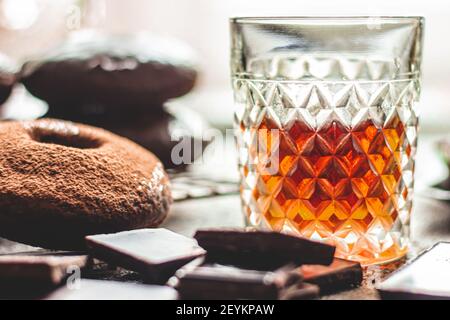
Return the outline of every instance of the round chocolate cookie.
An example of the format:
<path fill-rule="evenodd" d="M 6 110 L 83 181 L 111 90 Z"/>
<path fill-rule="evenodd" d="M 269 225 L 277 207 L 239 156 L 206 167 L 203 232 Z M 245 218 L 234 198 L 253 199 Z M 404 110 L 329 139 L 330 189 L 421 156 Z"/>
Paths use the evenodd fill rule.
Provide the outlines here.
<path fill-rule="evenodd" d="M 0 148 L 2 156 L 0 163 L 0 236 L 16 241 L 36 246 L 57 249 L 80 249 L 84 247 L 84 236 L 92 234 L 107 233 L 140 228 L 158 226 L 166 217 L 172 200 L 167 176 L 159 160 L 151 153 L 132 142 L 102 129 L 60 120 L 43 119 L 23 122 L 11 121 L 0 122 Z"/>
<path fill-rule="evenodd" d="M 163 163 L 165 168 L 181 170 L 201 156 L 204 150 L 210 141 L 204 139 L 203 134 L 208 127 L 204 120 L 195 112 L 187 108 L 180 110 L 182 106 L 175 108 L 166 105 L 158 108 L 159 112 L 154 112 L 150 113 L 143 110 L 119 114 L 105 112 L 105 108 L 84 110 L 88 113 L 83 114 L 79 113 L 70 114 L 66 112 L 62 114 L 57 111 L 50 109 L 46 116 L 52 118 L 58 118 L 87 124 L 103 128 L 133 141 L 147 149 L 152 151 Z M 179 143 L 185 144 L 179 147 L 189 148 L 189 154 L 183 154 L 182 150 L 174 150 Z"/>
<path fill-rule="evenodd" d="M 0 105 L 6 101 L 10 95 L 13 87 L 16 81 L 16 77 L 17 71 L 15 65 L 11 62 L 9 58 L 1 54 L 0 55 Z"/>
<path fill-rule="evenodd" d="M 59 47 L 54 49 L 45 57 L 39 60 L 25 63 L 21 73 L 21 80 L 32 94 L 46 101 L 51 108 L 77 108 L 83 105 L 104 105 L 111 109 L 118 108 L 134 109 L 140 107 L 159 106 L 166 100 L 186 94 L 193 88 L 197 76 L 197 72 L 193 65 L 193 55 L 190 49 L 184 45 L 173 40 L 165 39 L 142 33 L 131 35 L 110 35 L 94 32 L 80 32 L 74 34 Z"/>

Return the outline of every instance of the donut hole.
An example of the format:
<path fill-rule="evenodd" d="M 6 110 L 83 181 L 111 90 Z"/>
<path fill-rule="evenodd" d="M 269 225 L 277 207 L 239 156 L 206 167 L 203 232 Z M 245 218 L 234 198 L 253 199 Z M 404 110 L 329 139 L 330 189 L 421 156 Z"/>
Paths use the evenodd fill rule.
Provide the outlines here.
<path fill-rule="evenodd" d="M 97 140 L 92 137 L 83 136 L 81 135 L 73 135 L 63 134 L 59 132 L 51 131 L 44 131 L 34 130 L 32 137 L 35 141 L 42 143 L 55 144 L 64 146 L 69 147 L 81 149 L 91 149 L 100 147 L 101 143 Z"/>

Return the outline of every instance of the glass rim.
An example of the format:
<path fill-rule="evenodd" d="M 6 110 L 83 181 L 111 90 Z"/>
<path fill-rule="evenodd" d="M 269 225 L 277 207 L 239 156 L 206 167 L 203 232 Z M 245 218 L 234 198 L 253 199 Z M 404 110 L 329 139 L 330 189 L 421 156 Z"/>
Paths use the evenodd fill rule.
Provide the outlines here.
<path fill-rule="evenodd" d="M 308 23 L 333 22 L 340 23 L 345 22 L 352 23 L 363 22 L 376 23 L 380 22 L 391 23 L 399 23 L 411 21 L 423 23 L 425 19 L 423 16 L 377 16 L 372 16 L 243 16 L 229 17 L 229 22 L 237 24 L 259 24 L 266 25 L 289 24 L 295 25 L 296 24 Z"/>

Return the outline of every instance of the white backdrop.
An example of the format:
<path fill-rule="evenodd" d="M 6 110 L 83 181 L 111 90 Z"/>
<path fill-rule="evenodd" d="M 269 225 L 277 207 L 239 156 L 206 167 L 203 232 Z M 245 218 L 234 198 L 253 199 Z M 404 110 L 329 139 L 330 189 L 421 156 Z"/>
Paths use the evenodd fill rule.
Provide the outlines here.
<path fill-rule="evenodd" d="M 422 123 L 425 130 L 450 130 L 450 81 L 450 2 L 442 0 L 378 0 L 374 1 L 350 0 L 193 0 L 84 0 L 85 5 L 90 3 L 95 12 L 94 18 L 90 20 L 91 24 L 117 32 L 126 32 L 145 29 L 157 33 L 177 37 L 189 43 L 197 52 L 200 58 L 202 73 L 197 92 L 203 93 L 205 97 L 201 103 L 224 103 L 214 97 L 229 90 L 228 45 L 228 17 L 240 15 L 323 15 L 420 15 L 426 18 L 424 58 L 423 68 L 424 80 L 424 93 L 422 101 Z M 6 1 L 22 4 L 33 1 L 45 4 L 41 20 L 47 21 L 47 29 L 44 22 L 36 23 L 31 29 L 19 32 L 17 36 L 6 36 L 0 25 L 0 49 L 19 55 L 24 55 L 48 46 L 47 38 L 57 38 L 64 30 L 64 17 L 66 23 L 73 11 L 64 9 L 63 5 L 80 4 L 83 0 L 0 0 L 0 5 Z M 28 9 L 22 12 L 29 14 L 29 6 Z M 216 106 L 215 110 L 223 109 Z M 13 51 L 10 46 L 16 46 Z M 208 93 L 214 93 L 209 98 Z"/>
<path fill-rule="evenodd" d="M 450 2 L 438 0 L 380 0 L 372 1 L 350 0 L 232 0 L 156 0 L 108 0 L 108 13 L 105 25 L 109 28 L 116 31 L 147 29 L 160 33 L 175 36 L 189 42 L 198 52 L 201 58 L 203 74 L 201 84 L 203 88 L 207 87 L 213 91 L 218 87 L 228 86 L 228 17 L 239 15 L 323 15 L 418 15 L 426 17 L 424 59 L 423 67 L 424 85 L 422 104 L 422 126 L 424 130 L 433 131 L 450 130 Z"/>

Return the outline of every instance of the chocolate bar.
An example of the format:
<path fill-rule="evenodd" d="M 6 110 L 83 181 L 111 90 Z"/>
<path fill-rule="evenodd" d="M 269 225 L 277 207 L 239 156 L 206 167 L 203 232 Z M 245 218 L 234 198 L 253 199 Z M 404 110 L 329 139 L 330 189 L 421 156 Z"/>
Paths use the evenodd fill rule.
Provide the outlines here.
<path fill-rule="evenodd" d="M 315 284 L 320 287 L 320 292 L 322 295 L 329 294 L 355 287 L 361 284 L 363 276 L 363 272 L 360 264 L 356 262 L 335 258 L 329 266 L 317 265 L 304 265 L 299 268 L 306 282 L 313 284 Z"/>
<path fill-rule="evenodd" d="M 161 284 L 166 282 L 168 278 L 174 274 L 178 269 L 190 261 L 205 254 L 204 250 L 198 246 L 195 240 L 162 228 L 156 228 L 154 229 L 144 229 L 122 232 L 113 234 L 95 235 L 86 237 L 87 246 L 91 255 L 96 258 L 117 266 L 140 273 L 145 282 Z"/>
<path fill-rule="evenodd" d="M 333 260 L 335 249 L 336 248 L 330 245 L 291 235 L 276 232 L 239 229 L 205 229 L 197 231 L 194 237 L 198 242 L 200 246 L 207 250 L 207 261 L 213 263 L 229 264 L 252 269 L 271 270 L 278 268 L 289 263 L 297 265 L 308 264 L 314 264 L 329 265 Z"/>
<path fill-rule="evenodd" d="M 79 270 L 85 266 L 87 262 L 87 256 L 80 253 L 72 252 L 27 252 L 15 254 L 0 255 L 0 297 L 7 298 L 34 298 L 38 297 L 52 289 L 61 283 L 66 278 L 78 269 Z"/>
<path fill-rule="evenodd" d="M 392 275 L 380 284 L 377 288 L 381 298 L 394 300 L 403 299 L 413 299 L 420 300 L 427 299 L 450 300 L 450 243 L 446 242 L 440 242 L 435 245 L 420 255 L 411 262 L 392 274 Z"/>
<path fill-rule="evenodd" d="M 72 286 L 65 286 L 57 290 L 45 298 L 47 300 L 173 300 L 177 299 L 177 292 L 172 288 L 166 286 L 148 285 L 124 282 L 113 281 L 93 280 L 82 279 L 77 283 L 73 283 Z"/>
<path fill-rule="evenodd" d="M 232 266 L 227 266 L 215 264 L 206 264 L 199 266 L 180 270 L 175 274 L 179 280 L 177 286 L 181 299 L 278 299 L 287 288 L 292 287 L 297 287 L 301 280 L 301 275 L 296 270 L 295 266 L 286 266 L 274 271 L 264 271 L 240 269 Z"/>

